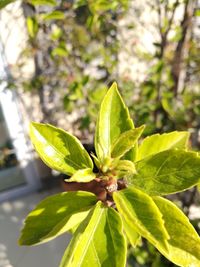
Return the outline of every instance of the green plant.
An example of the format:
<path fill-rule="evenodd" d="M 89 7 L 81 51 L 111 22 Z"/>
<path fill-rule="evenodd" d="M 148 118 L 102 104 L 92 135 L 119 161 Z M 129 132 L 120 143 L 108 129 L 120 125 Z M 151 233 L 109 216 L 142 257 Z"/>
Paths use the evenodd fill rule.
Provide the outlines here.
<path fill-rule="evenodd" d="M 1 0 L 0 5 L 0 9 L 4 8 L 6 6 L 11 3 L 15 1 L 16 0 Z"/>
<path fill-rule="evenodd" d="M 72 177 L 65 181 L 69 190 L 75 190 L 75 192 L 65 192 L 46 198 L 28 215 L 19 240 L 19 245 L 32 245 L 46 242 L 68 231 L 72 232 L 73 236 L 69 245 L 64 254 L 60 267 L 94 266 L 122 267 L 126 265 L 127 241 L 135 248 L 141 237 L 145 238 L 152 244 L 168 259 L 179 266 L 188 267 L 200 267 L 200 238 L 186 216 L 171 202 L 161 196 L 185 190 L 197 184 L 200 179 L 200 158 L 196 152 L 189 151 L 187 147 L 189 136 L 188 132 L 173 132 L 160 135 L 158 134 L 150 136 L 144 139 L 139 146 L 137 142 L 145 126 L 135 128 L 128 111 L 114 83 L 107 93 L 102 102 L 96 127 L 95 142 L 96 156 L 92 155 L 95 163 L 99 170 L 97 174 L 93 172 L 93 162 L 84 148 L 76 138 L 63 130 L 47 124 L 31 123 L 30 134 L 33 144 L 42 159 L 48 166 Z"/>

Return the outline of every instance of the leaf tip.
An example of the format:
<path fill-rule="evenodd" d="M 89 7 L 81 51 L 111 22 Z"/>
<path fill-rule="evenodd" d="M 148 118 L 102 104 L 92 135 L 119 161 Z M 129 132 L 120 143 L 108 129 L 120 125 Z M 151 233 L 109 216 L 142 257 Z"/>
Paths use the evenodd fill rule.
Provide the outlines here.
<path fill-rule="evenodd" d="M 36 130 L 37 132 L 38 126 L 41 124 L 33 121 L 31 121 L 29 125 L 29 135 L 30 137 L 32 142 L 33 142 L 33 138 L 35 134 Z"/>
<path fill-rule="evenodd" d="M 118 88 L 117 83 L 118 82 L 114 81 L 111 86 L 112 87 L 117 89 Z"/>
<path fill-rule="evenodd" d="M 23 232 L 23 228 L 21 231 L 21 234 L 18 240 L 17 239 L 17 244 L 20 246 L 24 246 L 28 245 L 26 242 L 25 238 L 24 240 Z"/>
<path fill-rule="evenodd" d="M 141 131 L 142 133 L 146 127 L 146 125 L 144 124 L 139 127 L 139 128 Z"/>
<path fill-rule="evenodd" d="M 33 129 L 38 128 L 36 127 L 40 125 L 40 123 L 33 121 L 31 121 L 29 125 L 29 134 Z"/>
<path fill-rule="evenodd" d="M 20 246 L 24 245 L 23 244 L 22 239 L 21 241 L 21 237 L 17 240 L 17 244 Z"/>
<path fill-rule="evenodd" d="M 119 94 L 118 87 L 117 83 L 115 82 L 114 81 L 108 90 L 108 94 L 110 92 L 115 92 Z"/>

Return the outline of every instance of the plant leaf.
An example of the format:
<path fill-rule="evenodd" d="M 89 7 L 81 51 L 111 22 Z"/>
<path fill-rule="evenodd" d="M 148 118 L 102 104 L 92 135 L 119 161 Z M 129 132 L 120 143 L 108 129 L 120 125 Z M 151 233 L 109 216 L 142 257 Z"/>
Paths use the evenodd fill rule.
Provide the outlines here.
<path fill-rule="evenodd" d="M 30 126 L 30 136 L 33 144 L 36 150 L 43 161 L 51 168 L 61 172 L 69 175 L 73 175 L 76 171 L 82 169 L 93 168 L 93 163 L 90 157 L 78 139 L 64 130 L 60 129 L 48 124 L 43 124 L 32 122 Z"/>
<path fill-rule="evenodd" d="M 131 161 L 127 160 L 119 160 L 117 163 L 117 167 L 116 165 L 115 170 L 125 171 L 129 173 L 135 174 L 136 172 L 135 164 Z"/>
<path fill-rule="evenodd" d="M 133 147 L 136 143 L 138 139 L 141 135 L 143 131 L 145 126 L 141 126 L 141 127 L 133 129 L 130 130 L 122 133 L 112 146 L 111 151 L 111 157 L 114 158 L 120 158 Z"/>
<path fill-rule="evenodd" d="M 134 126 L 129 114 L 128 109 L 125 105 L 118 91 L 116 82 L 111 87 L 108 91 L 102 102 L 98 118 L 96 127 L 95 140 L 95 147 L 96 153 L 98 157 L 101 162 L 106 158 L 111 157 L 111 150 L 113 145 L 120 136 L 123 133 L 134 128 Z"/>
<path fill-rule="evenodd" d="M 200 10 L 196 10 L 194 15 L 196 16 L 200 16 Z"/>
<path fill-rule="evenodd" d="M 115 210 L 111 208 L 107 208 L 100 202 L 98 202 L 95 207 L 92 214 L 80 225 L 74 234 L 72 239 L 67 249 L 64 254 L 63 258 L 61 262 L 60 267 L 68 267 L 66 266 L 75 267 L 91 266 L 100 267 L 108 267 L 112 266 L 119 267 L 124 267 L 126 259 L 126 243 L 122 231 L 122 224 L 121 219 L 119 215 Z"/>
<path fill-rule="evenodd" d="M 134 231 L 134 226 L 132 225 L 130 226 L 123 218 L 122 216 L 123 226 L 123 228 L 130 243 L 133 247 L 136 247 L 139 242 L 141 238 L 141 237 L 137 231 L 136 228 Z"/>
<path fill-rule="evenodd" d="M 29 2 L 33 5 L 37 6 L 38 5 L 43 5 L 56 6 L 57 3 L 56 0 L 28 0 L 28 2 Z"/>
<path fill-rule="evenodd" d="M 98 159 L 94 154 L 95 153 L 91 152 L 91 157 L 92 157 L 97 168 L 100 169 L 101 167 L 100 163 Z"/>
<path fill-rule="evenodd" d="M 200 267 L 200 238 L 194 228 L 190 223 L 188 219 L 177 206 L 170 201 L 161 197 L 153 197 L 153 199 L 163 216 L 163 220 L 165 221 L 165 227 L 170 237 L 168 241 L 168 252 L 160 250 L 164 255 L 166 257 L 171 261 L 179 266 L 186 267 Z"/>
<path fill-rule="evenodd" d="M 176 148 L 181 149 L 187 148 L 189 137 L 189 132 L 181 131 L 182 132 L 175 131 L 174 132 L 161 134 L 156 134 L 145 138 L 141 144 L 138 149 L 137 157 L 137 161 L 138 161 L 148 156 L 167 150 Z"/>
<path fill-rule="evenodd" d="M 136 186 L 145 192 L 152 195 L 163 195 L 170 194 L 182 191 L 191 187 L 197 184 L 200 180 L 200 158 L 197 153 L 193 152 L 189 152 L 182 150 L 167 150 L 148 157 L 140 161 L 135 163 L 137 172 L 135 175 L 129 176 L 128 182 Z"/>
<path fill-rule="evenodd" d="M 35 38 L 39 29 L 38 23 L 35 17 L 27 17 L 27 19 L 26 20 L 28 33 L 31 38 Z"/>
<path fill-rule="evenodd" d="M 96 203 L 97 199 L 92 193 L 79 191 L 77 192 L 66 192 L 58 194 L 48 197 L 37 205 L 35 209 L 29 214 L 25 221 L 25 224 L 20 237 L 19 242 L 20 245 L 32 245 L 41 243 L 46 242 L 58 236 L 71 229 L 81 222 L 87 215 L 92 206 Z"/>
<path fill-rule="evenodd" d="M 5 7 L 9 4 L 16 1 L 17 0 L 1 0 L 0 3 L 0 9 L 4 8 Z"/>
<path fill-rule="evenodd" d="M 162 215 L 157 207 L 151 197 L 139 190 L 133 187 L 129 187 L 129 188 L 119 191 L 113 193 L 114 200 L 116 204 L 118 210 L 129 227 L 133 229 L 133 233 L 136 230 L 140 235 L 144 237 L 151 242 L 154 246 L 162 248 L 162 250 L 167 251 L 167 240 L 169 237 L 167 232 L 164 226 L 164 222 L 162 218 Z"/>
<path fill-rule="evenodd" d="M 43 18 L 45 20 L 62 20 L 66 17 L 65 16 L 64 12 L 56 10 L 52 11 L 51 13 L 43 15 L 42 19 Z"/>
<path fill-rule="evenodd" d="M 66 182 L 89 182 L 93 180 L 96 176 L 92 171 L 92 169 L 88 169 L 90 168 L 87 169 L 79 170 L 74 174 L 73 175 L 70 179 L 65 179 Z"/>
<path fill-rule="evenodd" d="M 112 168 L 113 168 L 116 175 L 116 179 L 125 178 L 126 178 L 126 176 L 132 175 L 136 173 L 136 170 L 135 165 L 132 161 L 128 160 L 123 160 L 115 159 L 112 163 Z"/>

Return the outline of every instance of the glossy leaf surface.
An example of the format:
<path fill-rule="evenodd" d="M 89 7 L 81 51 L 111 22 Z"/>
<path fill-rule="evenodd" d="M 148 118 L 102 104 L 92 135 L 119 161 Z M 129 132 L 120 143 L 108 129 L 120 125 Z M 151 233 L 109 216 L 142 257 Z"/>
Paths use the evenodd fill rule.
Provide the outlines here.
<path fill-rule="evenodd" d="M 163 195 L 175 193 L 189 188 L 195 185 L 199 182 L 200 178 L 200 158 L 197 153 L 193 152 L 187 152 L 183 150 L 167 150 L 148 157 L 136 163 L 136 167 L 137 173 L 129 177 L 128 182 L 136 186 L 147 193 L 153 195 Z"/>
<path fill-rule="evenodd" d="M 74 174 L 77 170 L 90 168 L 93 169 L 93 164 L 91 159 L 87 152 L 77 138 L 67 132 L 63 130 L 47 124 L 42 124 L 33 122 L 35 123 L 31 123 L 30 130 L 30 135 L 33 145 L 43 161 L 51 168 L 66 174 L 70 175 Z"/>
<path fill-rule="evenodd" d="M 157 134 L 150 136 L 146 137 L 141 144 L 138 149 L 137 157 L 137 161 L 138 161 L 146 157 L 166 150 L 178 148 L 179 149 L 184 149 L 187 147 L 188 143 L 189 136 L 189 132 L 185 132 L 183 131 L 181 132 L 175 131 L 173 132 L 161 134 Z"/>
<path fill-rule="evenodd" d="M 97 123 L 96 127 L 95 140 L 95 147 L 96 153 L 98 157 L 101 162 L 107 157 L 111 157 L 111 151 L 112 147 L 117 140 L 121 135 L 123 133 L 134 128 L 134 126 L 129 114 L 128 109 L 125 105 L 117 89 L 116 83 L 115 82 L 108 91 L 102 102 Z"/>
<path fill-rule="evenodd" d="M 90 168 L 87 169 L 79 170 L 74 174 L 69 178 L 71 179 L 65 179 L 66 182 L 89 182 L 93 180 L 96 176 L 92 171 L 92 169 L 88 169 Z"/>
<path fill-rule="evenodd" d="M 76 231 L 63 257 L 60 267 L 84 267 L 88 266 L 99 267 L 108 267 L 112 266 L 119 267 L 124 267 L 126 259 L 126 243 L 122 231 L 122 225 L 121 218 L 115 210 L 111 208 L 107 208 L 99 202 L 94 209 L 93 213 L 79 227 Z"/>
<path fill-rule="evenodd" d="M 114 193 L 114 199 L 118 210 L 129 227 L 129 232 L 132 227 L 134 233 L 135 229 L 140 235 L 144 237 L 157 247 L 159 247 L 167 251 L 167 240 L 169 237 L 167 232 L 164 226 L 164 222 L 162 218 L 162 215 L 157 207 L 151 197 L 139 190 L 133 187 L 128 188 Z"/>
<path fill-rule="evenodd" d="M 168 253 L 161 251 L 168 259 L 179 266 L 186 267 L 200 267 L 200 238 L 194 228 L 190 223 L 188 219 L 177 206 L 168 200 L 160 197 L 154 197 L 153 199 L 163 216 L 163 220 L 165 221 L 165 227 L 170 237 L 168 241 Z"/>
<path fill-rule="evenodd" d="M 120 158 L 133 147 L 136 143 L 138 139 L 141 135 L 144 129 L 144 126 L 141 126 L 141 127 L 130 130 L 125 132 L 121 134 L 117 140 L 116 140 L 111 149 L 111 157 L 114 158 Z"/>
<path fill-rule="evenodd" d="M 25 224 L 23 229 L 21 235 L 19 242 L 20 245 L 31 245 L 46 242 L 58 236 L 71 229 L 83 220 L 87 215 L 92 206 L 96 203 L 96 196 L 91 193 L 78 191 L 79 192 L 66 192 L 51 196 L 42 201 L 28 216 L 25 221 Z"/>

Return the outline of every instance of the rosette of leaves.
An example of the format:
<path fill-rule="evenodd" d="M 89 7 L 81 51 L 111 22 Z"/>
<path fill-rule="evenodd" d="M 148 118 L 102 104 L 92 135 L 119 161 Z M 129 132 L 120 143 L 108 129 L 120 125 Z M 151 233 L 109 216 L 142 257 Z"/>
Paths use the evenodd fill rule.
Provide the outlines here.
<path fill-rule="evenodd" d="M 185 132 L 174 132 L 163 134 L 157 134 L 147 137 L 138 146 L 138 140 L 145 126 L 135 128 L 128 111 L 114 83 L 108 91 L 102 102 L 96 127 L 95 142 L 96 155 L 92 155 L 99 172 L 93 172 L 93 162 L 89 155 L 77 138 L 63 130 L 47 124 L 32 123 L 30 127 L 30 136 L 36 150 L 44 162 L 53 169 L 71 176 L 66 182 L 69 191 L 45 198 L 27 217 L 19 241 L 19 245 L 33 245 L 46 242 L 68 231 L 73 233 L 72 239 L 63 256 L 60 267 L 94 266 L 122 267 L 126 265 L 127 246 L 128 242 L 135 248 L 141 237 L 146 239 L 169 260 L 179 266 L 188 267 L 200 267 L 200 238 L 188 219 L 177 206 L 162 196 L 185 190 L 197 184 L 200 179 L 200 160 L 198 153 L 189 151 L 188 146 L 189 133 Z"/>

